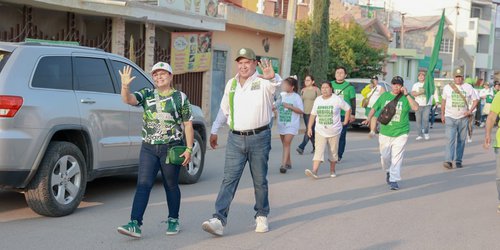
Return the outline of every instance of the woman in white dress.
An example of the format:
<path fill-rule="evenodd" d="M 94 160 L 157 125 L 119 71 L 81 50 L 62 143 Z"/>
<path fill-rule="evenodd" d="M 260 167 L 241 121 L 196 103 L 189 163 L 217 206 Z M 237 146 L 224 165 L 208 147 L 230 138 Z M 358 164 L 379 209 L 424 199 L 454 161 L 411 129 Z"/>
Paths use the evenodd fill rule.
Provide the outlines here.
<path fill-rule="evenodd" d="M 303 113 L 303 103 L 299 94 L 297 94 L 298 86 L 297 79 L 290 77 L 282 81 L 281 87 L 283 91 L 280 95 L 276 105 L 278 112 L 278 129 L 283 146 L 282 163 L 280 167 L 280 173 L 286 173 L 288 169 L 291 169 L 290 148 L 293 137 L 298 134 L 300 126 L 300 118 Z"/>

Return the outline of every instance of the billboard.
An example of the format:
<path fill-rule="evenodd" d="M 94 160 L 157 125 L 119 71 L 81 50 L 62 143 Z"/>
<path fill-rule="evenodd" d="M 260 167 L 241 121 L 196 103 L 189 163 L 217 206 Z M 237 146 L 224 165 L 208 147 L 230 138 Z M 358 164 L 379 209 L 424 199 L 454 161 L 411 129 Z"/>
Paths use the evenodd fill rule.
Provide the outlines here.
<path fill-rule="evenodd" d="M 210 69 L 212 54 L 211 48 L 212 36 L 212 32 L 172 32 L 171 55 L 171 64 L 174 74 L 180 74 L 190 72 L 202 72 L 207 71 Z"/>

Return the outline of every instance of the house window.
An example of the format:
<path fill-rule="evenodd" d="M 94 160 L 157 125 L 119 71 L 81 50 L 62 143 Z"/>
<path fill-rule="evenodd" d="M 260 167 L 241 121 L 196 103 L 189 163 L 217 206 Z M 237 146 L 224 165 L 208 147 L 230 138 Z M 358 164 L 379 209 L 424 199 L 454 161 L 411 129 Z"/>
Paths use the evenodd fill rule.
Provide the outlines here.
<path fill-rule="evenodd" d="M 441 42 L 440 51 L 442 53 L 452 53 L 453 51 L 453 40 L 451 39 L 443 38 Z"/>
<path fill-rule="evenodd" d="M 470 20 L 472 21 L 469 21 L 469 30 L 474 30 L 476 26 L 476 22 L 474 20 Z"/>
<path fill-rule="evenodd" d="M 471 18 L 481 18 L 482 10 L 480 7 L 472 7 L 471 10 Z"/>

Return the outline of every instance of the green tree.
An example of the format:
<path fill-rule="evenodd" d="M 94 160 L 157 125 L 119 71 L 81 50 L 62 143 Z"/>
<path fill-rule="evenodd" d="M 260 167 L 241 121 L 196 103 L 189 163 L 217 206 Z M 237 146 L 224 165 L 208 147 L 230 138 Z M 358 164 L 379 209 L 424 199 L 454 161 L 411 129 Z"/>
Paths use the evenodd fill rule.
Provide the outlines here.
<path fill-rule="evenodd" d="M 301 21 L 296 23 L 296 30 L 292 58 L 292 72 L 302 79 L 306 73 L 312 73 L 317 79 L 321 79 L 314 70 L 317 67 L 315 63 L 322 59 L 326 59 L 327 71 L 326 79 L 334 80 L 334 71 L 337 66 L 344 66 L 348 71 L 350 77 L 367 78 L 380 73 L 382 69 L 382 64 L 385 58 L 384 50 L 371 48 L 368 43 L 368 38 L 361 26 L 353 22 L 348 25 L 343 25 L 337 21 L 331 21 L 329 25 L 329 33 L 327 50 L 328 54 L 322 53 L 318 56 L 312 57 L 306 53 L 311 49 L 312 44 L 308 43 L 311 36 L 312 21 Z"/>
<path fill-rule="evenodd" d="M 330 57 L 329 67 L 330 69 L 328 76 L 330 80 L 334 78 L 334 69 L 338 66 L 342 66 L 346 67 L 349 73 L 349 77 L 356 78 L 366 78 L 380 73 L 382 69 L 382 63 L 385 57 L 383 50 L 370 47 L 368 42 L 368 38 L 365 32 L 361 26 L 354 22 L 352 22 L 348 25 L 343 25 L 337 21 L 332 21 L 330 25 L 330 35 L 329 39 Z"/>
<path fill-rule="evenodd" d="M 292 74 L 296 74 L 300 79 L 304 79 L 305 75 L 310 73 L 310 66 L 311 62 L 310 57 L 310 48 L 311 26 L 312 22 L 309 20 L 305 20 L 296 22 L 295 30 L 296 28 L 293 46 L 292 60 L 291 69 Z"/>
<path fill-rule="evenodd" d="M 319 83 L 323 81 L 328 79 L 328 62 L 329 54 L 328 56 L 329 49 L 328 51 L 329 15 L 329 10 L 330 0 L 314 0 L 312 23 L 311 27 L 310 46 L 310 73 L 316 78 L 316 82 Z"/>

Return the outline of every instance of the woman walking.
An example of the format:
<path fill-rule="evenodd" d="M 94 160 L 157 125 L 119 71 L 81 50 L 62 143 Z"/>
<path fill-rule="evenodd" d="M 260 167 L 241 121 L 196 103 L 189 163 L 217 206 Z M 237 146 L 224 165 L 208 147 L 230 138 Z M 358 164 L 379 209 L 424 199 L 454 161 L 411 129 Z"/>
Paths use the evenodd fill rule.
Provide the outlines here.
<path fill-rule="evenodd" d="M 306 75 L 304 81 L 305 87 L 301 91 L 301 96 L 304 107 L 304 112 L 303 117 L 304 123 L 307 128 L 311 111 L 313 106 L 314 101 L 317 97 L 321 95 L 321 92 L 314 82 L 314 77 L 310 75 Z M 313 125 L 313 132 L 312 136 L 307 135 L 307 130 L 305 131 L 302 143 L 298 147 L 296 150 L 299 154 L 303 154 L 305 148 L 310 139 L 313 148 L 312 152 L 315 153 L 315 146 L 314 123 Z"/>
<path fill-rule="evenodd" d="M 192 121 L 191 108 L 187 96 L 183 93 L 174 89 L 172 82 L 173 77 L 171 65 L 163 62 L 159 62 L 153 66 L 151 73 L 155 84 L 155 89 L 145 88 L 131 94 L 128 87 L 135 77 L 131 77 L 131 69 L 128 65 L 120 72 L 121 80 L 121 93 L 124 103 L 135 106 L 142 106 L 144 110 L 142 135 L 143 139 L 139 161 L 137 185 L 132 207 L 130 222 L 117 228 L 118 232 L 125 235 L 137 238 L 141 238 L 141 229 L 144 213 L 147 206 L 151 190 L 159 170 L 161 173 L 165 191 L 169 214 L 168 214 L 166 234 L 171 235 L 177 234 L 180 230 L 179 219 L 179 214 L 181 195 L 178 185 L 180 166 L 170 163 L 170 157 L 167 158 L 168 153 L 173 147 L 183 145 L 183 132 L 180 125 L 184 126 L 185 139 L 187 147 L 178 157 L 185 158 L 181 165 L 185 166 L 190 162 L 194 136 Z"/>
<path fill-rule="evenodd" d="M 278 104 L 278 129 L 283 146 L 282 163 L 280 169 L 280 173 L 286 173 L 288 169 L 292 168 L 290 156 L 290 146 L 294 136 L 298 134 L 300 123 L 300 115 L 303 114 L 303 109 L 304 109 L 301 97 L 296 93 L 298 86 L 297 79 L 290 77 L 282 81 L 282 87 L 283 92 L 280 95 L 280 101 Z"/>
<path fill-rule="evenodd" d="M 331 84 L 328 82 L 323 82 L 321 86 L 321 93 L 323 94 L 315 99 L 308 125 L 308 135 L 312 137 L 313 131 L 313 125 L 316 120 L 315 130 L 316 134 L 315 143 L 316 149 L 313 160 L 313 166 L 312 170 L 306 169 L 305 174 L 315 179 L 318 179 L 318 170 L 320 165 L 324 160 L 324 154 L 327 143 L 329 146 L 329 150 L 328 154 L 330 163 L 330 177 L 336 177 L 335 167 L 338 160 L 338 148 L 340 136 L 343 126 L 347 125 L 350 119 L 351 109 L 350 105 L 337 95 L 332 94 L 333 90 Z M 341 121 L 341 110 L 345 110 L 345 118 L 343 124 Z"/>

